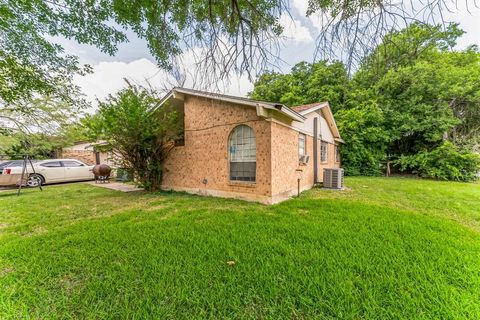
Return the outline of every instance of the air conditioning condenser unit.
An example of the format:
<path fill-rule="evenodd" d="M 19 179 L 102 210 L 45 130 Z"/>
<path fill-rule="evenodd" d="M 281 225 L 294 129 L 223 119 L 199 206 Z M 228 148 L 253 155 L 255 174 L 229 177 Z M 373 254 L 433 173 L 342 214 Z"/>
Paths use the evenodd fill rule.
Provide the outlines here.
<path fill-rule="evenodd" d="M 323 186 L 324 188 L 337 189 L 343 189 L 343 182 L 344 170 L 340 168 L 325 168 L 323 174 Z"/>

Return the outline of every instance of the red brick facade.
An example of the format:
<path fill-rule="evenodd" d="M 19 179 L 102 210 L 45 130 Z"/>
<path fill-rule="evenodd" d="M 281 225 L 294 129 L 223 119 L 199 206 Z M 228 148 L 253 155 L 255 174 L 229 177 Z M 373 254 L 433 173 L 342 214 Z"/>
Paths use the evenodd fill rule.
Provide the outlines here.
<path fill-rule="evenodd" d="M 84 150 L 62 150 L 61 155 L 60 157 L 66 159 L 75 159 L 83 162 L 86 164 L 91 165 L 95 165 L 96 163 L 95 153 L 94 151 Z"/>
<path fill-rule="evenodd" d="M 267 203 L 274 203 L 284 200 L 297 193 L 297 183 L 299 176 L 302 191 L 313 186 L 313 139 L 312 135 L 307 135 L 306 148 L 306 154 L 310 156 L 310 160 L 307 165 L 299 165 L 299 144 L 298 139 L 299 131 L 291 126 L 285 117 L 273 117 L 267 118 L 258 116 L 255 108 L 247 106 L 219 100 L 191 95 L 185 95 L 183 105 L 184 111 L 185 145 L 174 147 L 165 164 L 163 188 L 215 196 L 239 198 Z M 247 125 L 253 129 L 256 140 L 256 182 L 244 182 L 230 181 L 229 168 L 229 151 L 228 143 L 230 134 L 234 128 L 241 124 Z M 323 167 L 339 167 L 334 158 L 334 145 L 330 142 L 327 163 L 319 163 L 319 179 L 321 182 Z M 320 154 L 320 139 L 318 150 Z"/>

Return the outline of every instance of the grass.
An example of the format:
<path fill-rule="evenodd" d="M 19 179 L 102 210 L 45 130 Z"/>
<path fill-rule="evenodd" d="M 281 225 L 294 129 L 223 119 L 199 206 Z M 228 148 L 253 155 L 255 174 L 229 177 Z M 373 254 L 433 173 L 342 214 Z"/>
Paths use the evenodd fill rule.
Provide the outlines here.
<path fill-rule="evenodd" d="M 18 198 L 10 192 L 0 192 L 0 318 L 131 318 L 135 319 L 250 318 L 291 319 L 328 318 L 480 319 L 480 185 L 391 178 L 350 178 L 345 181 L 349 189 L 341 192 L 316 189 L 303 193 L 301 197 L 273 206 L 177 193 L 122 193 L 83 184 L 76 184 L 46 187 L 44 191 L 30 190 Z"/>

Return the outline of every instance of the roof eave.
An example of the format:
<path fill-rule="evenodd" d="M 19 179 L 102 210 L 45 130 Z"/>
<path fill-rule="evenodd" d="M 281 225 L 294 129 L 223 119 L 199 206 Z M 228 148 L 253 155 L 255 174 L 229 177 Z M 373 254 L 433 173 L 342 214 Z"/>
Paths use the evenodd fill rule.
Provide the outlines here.
<path fill-rule="evenodd" d="M 306 117 L 300 113 L 297 112 L 283 105 L 282 104 L 281 109 L 282 111 L 287 114 L 293 119 L 297 121 L 304 122 L 306 119 Z"/>
<path fill-rule="evenodd" d="M 200 92 L 196 93 L 193 93 L 187 90 L 183 90 L 182 88 L 173 88 L 160 102 L 157 107 L 153 108 L 156 110 L 173 96 L 175 92 L 182 93 L 182 94 L 198 96 L 206 98 L 218 100 L 232 103 L 256 107 L 259 105 L 267 109 L 274 110 L 279 112 L 296 121 L 302 122 L 306 119 L 304 116 L 285 106 L 280 104 L 276 105 L 268 103 L 263 103 L 256 101 L 250 101 L 242 99 L 238 99 L 227 97 L 217 96 L 213 96 L 209 94 L 205 94 Z M 275 107 L 279 105 L 279 108 Z"/>
<path fill-rule="evenodd" d="M 330 118 L 331 118 L 330 121 L 332 122 L 335 136 L 336 139 L 339 139 L 343 141 L 343 140 L 340 135 L 340 133 L 336 124 L 336 122 L 332 111 L 330 106 L 328 102 L 324 105 L 324 106 L 328 113 Z"/>
<path fill-rule="evenodd" d="M 328 120 L 331 122 L 335 137 L 336 141 L 338 140 L 338 142 L 345 143 L 343 139 L 341 138 L 340 133 L 336 124 L 336 122 L 332 111 L 328 101 L 326 102 L 322 102 L 317 105 L 305 110 L 298 112 L 303 116 L 304 116 L 310 113 L 320 110 L 326 109 L 330 119 Z"/>
<path fill-rule="evenodd" d="M 325 107 L 328 105 L 328 102 L 324 102 L 320 103 L 316 106 L 310 108 L 299 112 L 302 116 L 304 116 L 312 112 L 316 111 Z"/>

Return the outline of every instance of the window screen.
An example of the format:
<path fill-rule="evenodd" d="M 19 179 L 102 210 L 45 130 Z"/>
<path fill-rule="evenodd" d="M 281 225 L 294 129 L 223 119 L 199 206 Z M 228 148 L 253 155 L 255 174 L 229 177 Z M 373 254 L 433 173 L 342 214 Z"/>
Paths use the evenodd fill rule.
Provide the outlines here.
<path fill-rule="evenodd" d="M 335 145 L 335 160 L 336 162 L 340 162 L 340 150 L 339 146 Z"/>
<path fill-rule="evenodd" d="M 328 146 L 327 142 L 322 141 L 321 144 L 321 162 L 327 162 L 328 156 L 327 152 L 328 148 Z"/>
<path fill-rule="evenodd" d="M 306 137 L 305 135 L 300 133 L 298 139 L 298 149 L 299 157 L 306 155 Z"/>
<path fill-rule="evenodd" d="M 256 181 L 256 142 L 254 133 L 252 129 L 245 125 L 241 125 L 234 128 L 230 136 L 229 141 L 230 172 L 230 180 L 237 181 L 249 181 L 253 182 Z"/>

